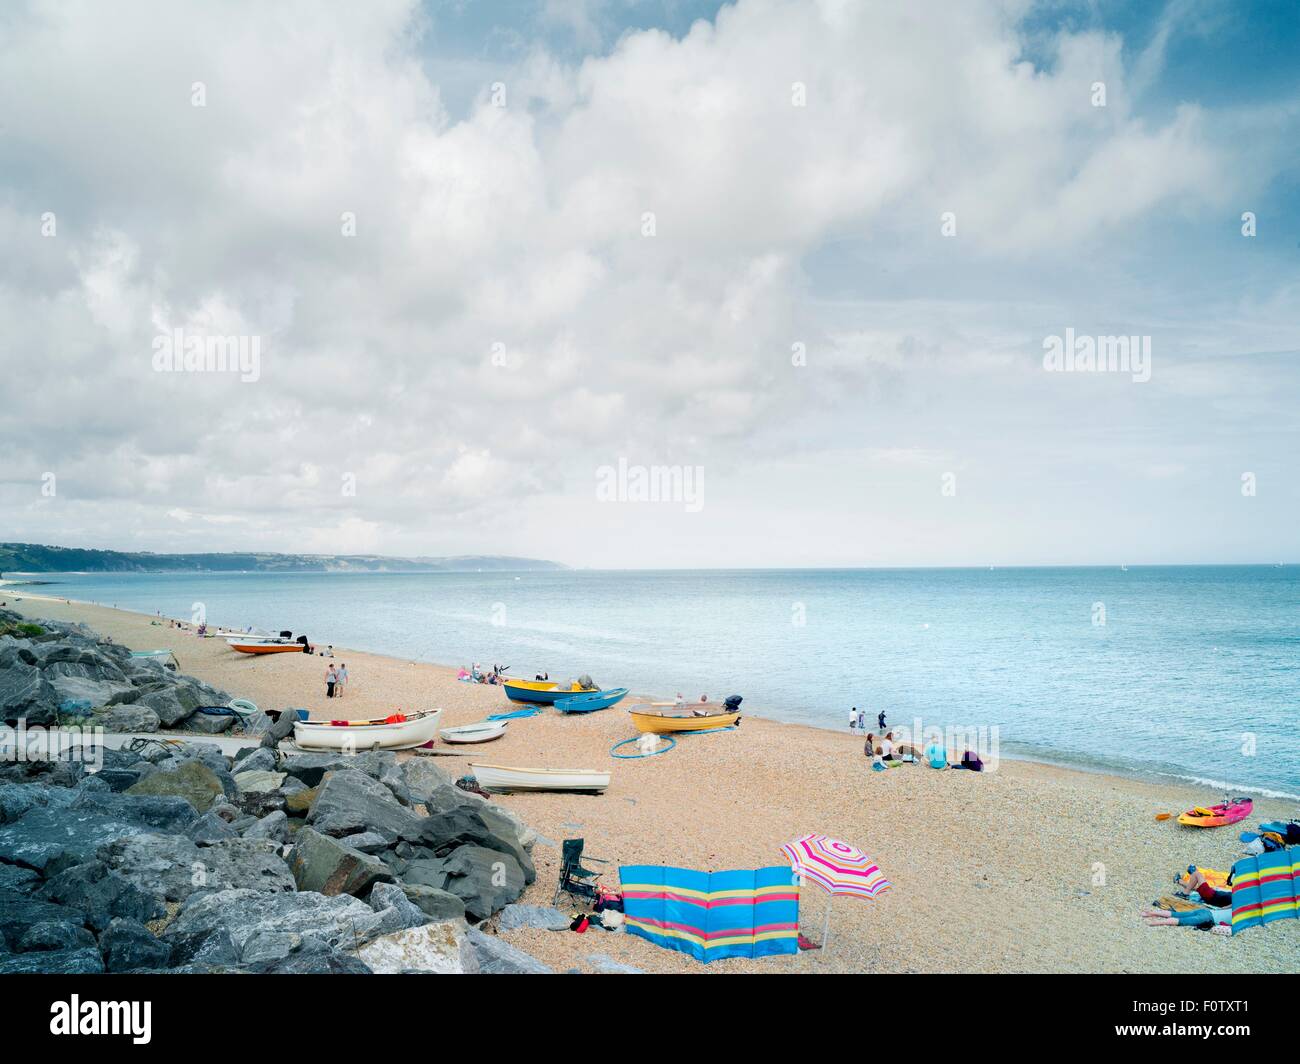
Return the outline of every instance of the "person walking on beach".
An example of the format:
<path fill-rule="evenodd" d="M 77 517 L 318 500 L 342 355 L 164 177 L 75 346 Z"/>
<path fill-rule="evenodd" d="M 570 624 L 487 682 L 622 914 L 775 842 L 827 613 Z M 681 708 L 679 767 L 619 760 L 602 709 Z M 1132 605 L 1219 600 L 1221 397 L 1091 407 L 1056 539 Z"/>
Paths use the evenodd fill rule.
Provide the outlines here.
<path fill-rule="evenodd" d="M 862 732 L 865 732 L 865 710 L 859 710 L 857 714 L 857 729 Z"/>
<path fill-rule="evenodd" d="M 337 675 L 336 697 L 342 697 L 348 682 L 348 673 L 346 664 L 344 662 L 339 669 Z"/>
<path fill-rule="evenodd" d="M 327 668 L 326 677 L 327 697 L 331 698 L 335 697 L 335 692 L 338 676 L 335 668 L 332 664 Z"/>

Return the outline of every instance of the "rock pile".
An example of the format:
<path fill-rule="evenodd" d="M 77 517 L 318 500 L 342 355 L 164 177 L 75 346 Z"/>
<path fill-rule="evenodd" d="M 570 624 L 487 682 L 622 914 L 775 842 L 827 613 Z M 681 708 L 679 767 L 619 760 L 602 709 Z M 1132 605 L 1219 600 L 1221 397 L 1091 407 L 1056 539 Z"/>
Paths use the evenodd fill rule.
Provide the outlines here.
<path fill-rule="evenodd" d="M 530 850 L 537 836 L 502 807 L 456 787 L 430 759 L 384 753 L 282 753 L 274 730 L 231 756 L 203 740 L 137 743 L 135 749 L 96 749 L 97 760 L 0 760 L 0 973 L 179 972 L 534 972 L 548 969 L 474 925 L 515 902 L 536 873 Z M 127 712 L 117 720 L 174 725 L 190 720 L 197 705 L 227 702 L 227 695 L 138 659 L 82 629 L 43 623 L 45 636 L 0 637 L 0 711 L 9 724 L 53 725 L 60 703 L 72 697 L 98 705 L 97 719 Z"/>

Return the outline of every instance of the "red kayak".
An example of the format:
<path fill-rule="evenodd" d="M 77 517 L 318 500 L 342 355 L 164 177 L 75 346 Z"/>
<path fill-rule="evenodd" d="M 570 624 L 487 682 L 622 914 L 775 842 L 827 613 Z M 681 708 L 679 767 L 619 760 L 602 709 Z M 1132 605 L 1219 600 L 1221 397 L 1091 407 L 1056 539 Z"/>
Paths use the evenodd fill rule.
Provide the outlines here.
<path fill-rule="evenodd" d="M 1182 825 L 1197 827 L 1217 827 L 1237 823 L 1250 815 L 1253 809 L 1253 800 L 1249 798 L 1230 799 L 1211 807 L 1197 807 L 1180 815 L 1178 821 Z"/>

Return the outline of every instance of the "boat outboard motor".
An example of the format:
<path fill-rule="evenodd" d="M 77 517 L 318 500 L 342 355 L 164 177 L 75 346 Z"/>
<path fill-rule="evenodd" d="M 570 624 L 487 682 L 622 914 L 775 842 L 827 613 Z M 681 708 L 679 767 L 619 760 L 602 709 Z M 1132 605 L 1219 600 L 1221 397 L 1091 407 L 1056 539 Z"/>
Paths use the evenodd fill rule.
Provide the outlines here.
<path fill-rule="evenodd" d="M 598 689 L 591 677 L 584 673 L 583 675 L 579 676 L 577 681 L 579 686 L 585 690 L 596 690 Z"/>
<path fill-rule="evenodd" d="M 279 636 L 284 639 L 291 638 L 293 634 L 291 630 L 283 630 L 279 632 Z"/>
<path fill-rule="evenodd" d="M 724 701 L 724 707 L 730 712 L 735 712 L 739 710 L 740 705 L 743 700 L 742 696 L 736 695 L 730 695 Z"/>

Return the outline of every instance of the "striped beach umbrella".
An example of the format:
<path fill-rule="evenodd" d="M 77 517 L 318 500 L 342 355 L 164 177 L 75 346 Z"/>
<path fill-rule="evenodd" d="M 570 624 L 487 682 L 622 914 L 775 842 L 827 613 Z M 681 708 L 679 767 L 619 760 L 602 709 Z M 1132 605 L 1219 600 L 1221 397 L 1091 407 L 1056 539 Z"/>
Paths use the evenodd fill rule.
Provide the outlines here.
<path fill-rule="evenodd" d="M 846 895 L 872 900 L 892 886 L 869 856 L 851 844 L 820 834 L 808 834 L 782 846 L 781 851 L 790 862 L 792 871 L 804 880 L 814 882 L 832 895 Z M 828 938 L 830 914 L 829 898 L 822 943 L 824 947 Z"/>

